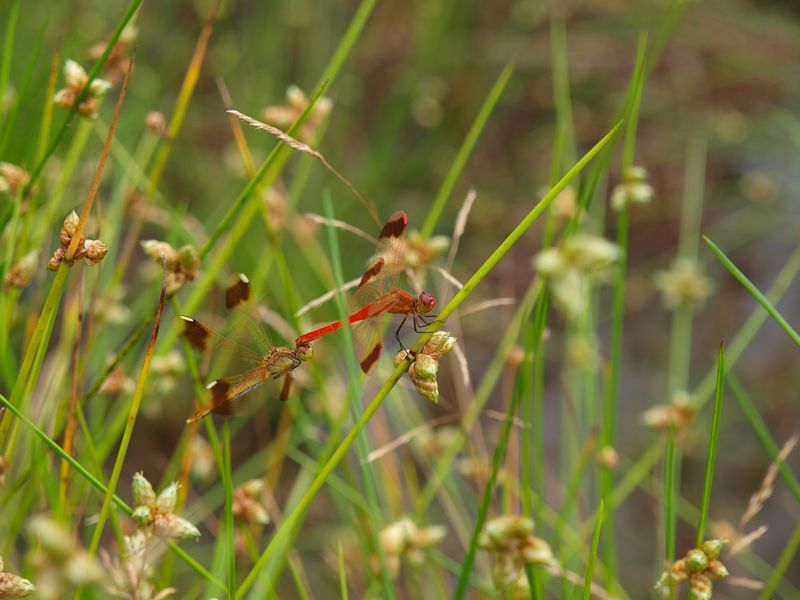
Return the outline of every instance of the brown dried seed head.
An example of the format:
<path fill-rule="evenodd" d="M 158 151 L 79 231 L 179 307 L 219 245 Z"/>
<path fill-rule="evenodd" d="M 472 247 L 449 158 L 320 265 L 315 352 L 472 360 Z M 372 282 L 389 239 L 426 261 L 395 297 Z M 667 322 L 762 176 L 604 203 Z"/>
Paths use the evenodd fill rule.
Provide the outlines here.
<path fill-rule="evenodd" d="M 100 240 L 85 240 L 84 245 L 84 257 L 88 265 L 93 266 L 100 262 L 104 258 L 108 251 L 108 248 L 106 244 Z"/>
<path fill-rule="evenodd" d="M 145 127 L 153 133 L 159 136 L 164 133 L 166 126 L 166 122 L 165 115 L 159 111 L 149 111 L 145 118 Z"/>
<path fill-rule="evenodd" d="M 53 255 L 49 261 L 47 266 L 48 270 L 53 271 L 58 271 L 61 264 L 64 260 L 66 252 L 63 247 L 59 247 L 54 251 Z"/>

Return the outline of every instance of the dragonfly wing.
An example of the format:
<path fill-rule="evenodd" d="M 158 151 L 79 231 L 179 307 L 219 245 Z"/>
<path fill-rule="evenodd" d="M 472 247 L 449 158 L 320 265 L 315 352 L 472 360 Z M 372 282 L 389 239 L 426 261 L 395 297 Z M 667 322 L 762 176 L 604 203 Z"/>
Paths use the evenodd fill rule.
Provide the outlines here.
<path fill-rule="evenodd" d="M 249 279 L 242 273 L 235 273 L 231 276 L 231 280 L 225 292 L 226 309 L 231 310 L 243 303 L 247 302 L 251 299 L 252 293 Z"/>
<path fill-rule="evenodd" d="M 391 215 L 384 225 L 379 235 L 379 241 L 390 239 L 401 239 L 405 234 L 408 224 L 408 219 L 407 214 L 403 211 L 397 211 Z"/>
<path fill-rule="evenodd" d="M 202 323 L 191 317 L 180 315 L 179 317 L 183 324 L 183 336 L 195 347 L 201 350 L 205 351 L 218 345 L 229 348 L 235 354 L 242 355 L 251 362 L 255 363 L 259 363 L 262 358 L 258 354 L 233 342 Z"/>
<path fill-rule="evenodd" d="M 186 420 L 188 424 L 199 420 L 211 412 L 226 415 L 234 414 L 234 401 L 263 384 L 270 376 L 269 370 L 262 366 L 238 375 L 223 378 L 213 381 L 207 386 L 210 396 L 209 403 L 195 412 Z"/>

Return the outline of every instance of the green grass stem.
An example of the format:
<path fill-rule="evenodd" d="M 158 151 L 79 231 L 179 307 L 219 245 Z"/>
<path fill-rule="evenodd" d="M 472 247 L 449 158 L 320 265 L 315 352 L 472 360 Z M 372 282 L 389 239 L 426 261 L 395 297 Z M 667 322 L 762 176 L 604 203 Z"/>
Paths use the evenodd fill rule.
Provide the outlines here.
<path fill-rule="evenodd" d="M 589 600 L 591 594 L 594 566 L 596 560 L 600 539 L 600 535 L 603 521 L 604 509 L 604 499 L 601 497 L 598 508 L 596 512 L 596 517 L 592 540 L 591 550 L 589 554 L 587 567 L 585 573 L 585 578 L 582 596 L 583 600 Z"/>
<path fill-rule="evenodd" d="M 705 538 L 705 532 L 709 509 L 718 442 L 722 405 L 724 395 L 725 367 L 725 356 L 724 345 L 720 343 L 717 371 L 715 400 L 709 440 L 709 446 L 701 510 L 697 528 L 696 545 L 700 546 Z"/>
<path fill-rule="evenodd" d="M 514 71 L 514 62 L 509 62 L 501 72 L 476 116 L 453 161 L 433 202 L 421 229 L 422 236 L 427 238 L 433 234 L 447 202 L 462 172 L 465 167 L 486 124 L 509 81 Z"/>

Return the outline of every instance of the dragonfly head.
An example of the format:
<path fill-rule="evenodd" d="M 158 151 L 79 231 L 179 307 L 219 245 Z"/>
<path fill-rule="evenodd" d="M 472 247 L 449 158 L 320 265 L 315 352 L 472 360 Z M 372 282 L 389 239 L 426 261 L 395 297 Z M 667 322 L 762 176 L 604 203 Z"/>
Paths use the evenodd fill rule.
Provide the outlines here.
<path fill-rule="evenodd" d="M 295 347 L 295 352 L 298 358 L 302 361 L 306 361 L 312 358 L 313 354 L 312 348 L 310 344 L 300 344 Z"/>
<path fill-rule="evenodd" d="M 416 308 L 418 313 L 424 314 L 429 313 L 435 307 L 436 303 L 434 296 L 430 293 L 426 291 L 422 291 L 419 295 Z"/>

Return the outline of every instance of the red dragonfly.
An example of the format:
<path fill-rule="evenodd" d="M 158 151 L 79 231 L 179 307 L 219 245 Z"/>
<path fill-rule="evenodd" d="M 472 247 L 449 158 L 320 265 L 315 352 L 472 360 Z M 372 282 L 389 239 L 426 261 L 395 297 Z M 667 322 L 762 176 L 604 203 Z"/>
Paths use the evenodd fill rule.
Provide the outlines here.
<path fill-rule="evenodd" d="M 207 387 L 211 396 L 208 404 L 195 412 L 187 418 L 187 423 L 193 423 L 212 413 L 227 415 L 232 414 L 235 400 L 258 387 L 270 379 L 276 380 L 283 376 L 284 381 L 278 398 L 283 401 L 288 398 L 291 387 L 293 370 L 312 357 L 312 348 L 308 343 L 297 344 L 295 348 L 272 346 L 262 355 L 242 347 L 217 333 L 207 326 L 188 316 L 180 316 L 184 324 L 183 334 L 191 344 L 202 350 L 208 349 L 211 339 L 234 348 L 235 353 L 245 357 L 254 367 L 242 373 L 212 381 Z M 249 300 L 251 296 L 250 282 L 245 275 L 240 273 L 233 276 L 232 283 L 226 291 L 226 307 L 230 310 Z M 253 318 L 255 330 L 262 331 L 257 319 Z M 262 337 L 269 338 L 264 331 Z"/>
<path fill-rule="evenodd" d="M 362 277 L 354 296 L 354 303 L 357 309 L 346 319 L 329 324 L 297 337 L 294 344 L 301 346 L 342 327 L 345 323 L 356 324 L 356 339 L 362 341 L 363 349 L 358 356 L 362 371 L 367 373 L 375 366 L 382 352 L 381 330 L 376 325 L 374 317 L 390 314 L 404 314 L 403 318 L 394 336 L 403 349 L 399 333 L 410 316 L 413 321 L 415 331 L 419 332 L 421 326 L 430 325 L 429 314 L 436 304 L 434 296 L 425 290 L 416 297 L 395 286 L 403 264 L 400 252 L 408 223 L 407 213 L 400 211 L 394 213 L 384 225 L 379 236 L 379 246 L 383 254 L 389 257 L 389 265 L 385 256 L 379 256 L 373 260 Z"/>

